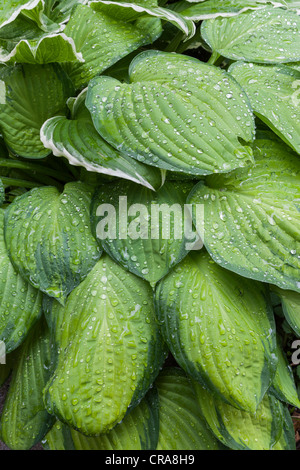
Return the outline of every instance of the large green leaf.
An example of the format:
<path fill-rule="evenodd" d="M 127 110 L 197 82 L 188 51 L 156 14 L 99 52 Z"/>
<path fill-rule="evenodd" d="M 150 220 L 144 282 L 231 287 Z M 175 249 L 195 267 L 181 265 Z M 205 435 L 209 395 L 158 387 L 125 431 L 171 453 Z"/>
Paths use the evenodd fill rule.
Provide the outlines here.
<path fill-rule="evenodd" d="M 121 152 L 145 163 L 168 170 L 195 175 L 209 174 L 215 172 L 224 172 L 237 167 L 248 165 L 252 160 L 252 153 L 248 143 L 252 141 L 254 130 L 253 118 L 247 99 L 242 90 L 230 77 L 226 72 L 184 55 L 151 51 L 147 51 L 136 56 L 129 68 L 130 84 L 122 83 L 111 77 L 95 77 L 89 84 L 86 103 L 91 113 L 95 127 L 102 137 Z"/>
<path fill-rule="evenodd" d="M 42 319 L 31 331 L 26 340 L 19 350 L 13 370 L 12 377 L 1 417 L 1 438 L 10 449 L 19 450 L 27 450 L 40 441 L 52 425 L 55 418 L 49 415 L 44 407 L 43 396 L 43 389 L 49 377 L 51 369 L 51 343 L 49 339 L 48 332 L 44 319 Z"/>
<path fill-rule="evenodd" d="M 48 450 L 116 450 L 122 451 L 135 450 L 155 450 L 157 445 L 159 428 L 158 401 L 158 395 L 155 388 L 151 388 L 144 398 L 140 402 L 136 407 L 127 414 L 121 423 L 117 424 L 110 432 L 96 437 L 88 437 L 60 422 L 56 422 L 43 441 L 44 448 Z"/>
<path fill-rule="evenodd" d="M 226 268 L 246 277 L 274 284 L 282 288 L 300 292 L 299 272 L 300 262 L 298 256 L 300 252 L 300 214 L 299 210 L 300 190 L 300 162 L 298 157 L 286 146 L 272 135 L 256 139 L 254 151 L 256 162 L 254 166 L 247 169 L 239 170 L 223 175 L 208 176 L 205 184 L 200 183 L 194 187 L 188 201 L 193 204 L 204 204 L 204 222 L 197 225 L 204 244 L 214 260 Z"/>
<path fill-rule="evenodd" d="M 294 427 L 289 408 L 285 405 L 283 408 L 283 428 L 282 433 L 279 439 L 273 447 L 272 450 L 296 450 L 295 434 L 295 430 Z"/>
<path fill-rule="evenodd" d="M 4 239 L 4 211 L 0 209 L 0 270 L 1 274 L 0 291 L 0 340 L 5 342 L 6 353 L 10 353 L 12 350 L 16 349 L 26 336 L 29 330 L 39 317 L 42 311 L 42 294 L 28 283 L 25 279 L 16 272 L 9 258 Z"/>
<path fill-rule="evenodd" d="M 159 436 L 158 440 L 157 451 L 182 450 L 219 450 L 218 441 L 214 437 L 202 417 L 194 391 L 188 379 L 185 374 L 181 369 L 173 368 L 165 368 L 159 375 L 155 383 L 159 396 Z"/>
<path fill-rule="evenodd" d="M 283 313 L 287 322 L 294 332 L 300 339 L 300 294 L 297 292 L 281 289 L 275 286 L 272 286 L 272 290 L 279 296 L 282 306 Z"/>
<path fill-rule="evenodd" d="M 50 153 L 48 149 L 45 149 L 40 139 L 40 129 L 43 123 L 49 118 L 55 115 L 64 114 L 66 110 L 66 100 L 74 91 L 69 80 L 58 64 L 36 65 L 25 64 L 20 66 L 4 67 L 0 69 L 1 100 L 0 105 L 0 129 L 6 144 L 14 153 L 23 157 L 34 158 L 42 158 L 46 156 Z"/>
<path fill-rule="evenodd" d="M 287 66 L 262 66 L 255 64 L 237 63 L 230 67 L 230 72 L 246 91 L 250 100 L 254 113 L 274 131 L 279 137 L 293 148 L 296 152 L 300 153 L 300 101 L 299 97 L 300 89 L 300 72 Z"/>
<path fill-rule="evenodd" d="M 243 278 L 225 270 L 212 261 L 208 254 L 201 251 L 190 254 L 158 284 L 156 291 L 156 312 L 164 338 L 177 362 L 183 369 L 210 390 L 232 405 L 250 412 L 255 412 L 274 376 L 276 367 L 275 344 L 275 325 L 264 285 Z"/>
<path fill-rule="evenodd" d="M 200 384 L 193 381 L 195 392 L 198 398 L 198 402 L 203 415 L 215 436 L 225 445 L 234 450 L 271 450 L 279 439 L 281 435 L 283 427 L 283 418 L 284 408 L 280 401 L 279 401 L 270 394 L 265 395 L 255 414 L 248 413 L 237 409 L 226 403 L 222 400 L 212 395 L 204 388 Z"/>
<path fill-rule="evenodd" d="M 167 182 L 156 192 L 130 182 L 118 182 L 110 184 L 102 185 L 95 192 L 91 208 L 92 226 L 93 232 L 99 243 L 112 258 L 134 274 L 145 279 L 153 285 L 168 273 L 170 269 L 180 261 L 189 252 L 188 245 L 193 246 L 193 240 L 189 241 L 184 232 L 184 225 L 187 220 L 191 220 L 190 214 L 184 211 L 184 205 L 188 194 L 193 185 L 189 182 Z"/>
<path fill-rule="evenodd" d="M 269 6 L 253 11 L 248 11 L 232 18 L 217 18 L 204 21 L 201 26 L 201 30 L 204 40 L 208 43 L 212 50 L 217 52 L 221 55 L 230 59 L 262 63 L 278 63 L 295 62 L 300 60 L 300 43 L 299 39 L 300 27 L 300 19 L 295 11 Z"/>
<path fill-rule="evenodd" d="M 89 6 L 79 5 L 73 14 L 64 31 L 64 33 L 73 39 L 77 50 L 81 52 L 85 63 L 80 62 L 67 64 L 65 68 L 74 84 L 75 88 L 80 88 L 86 85 L 90 79 L 99 74 L 123 57 L 127 55 L 141 46 L 152 42 L 157 37 L 152 37 L 153 31 L 152 23 L 148 27 L 143 23 L 140 25 L 145 27 L 140 29 L 139 24 L 134 24 L 127 22 L 125 18 L 118 19 L 105 13 L 93 11 Z M 161 33 L 159 26 L 157 29 L 157 36 Z"/>
<path fill-rule="evenodd" d="M 197 2 L 192 2 L 188 1 L 184 3 L 185 7 L 181 9 L 181 15 L 194 21 L 199 21 L 212 18 L 223 17 L 230 17 L 238 15 L 248 10 L 254 10 L 264 8 L 268 4 L 275 4 L 275 2 L 264 0 L 222 0 L 222 3 L 218 0 L 208 0 Z"/>
<path fill-rule="evenodd" d="M 84 184 L 79 182 L 67 183 L 61 195 L 56 187 L 50 187 L 35 188 L 14 200 L 5 213 L 5 239 L 11 260 L 18 272 L 35 287 L 64 303 L 67 296 L 85 277 L 92 268 L 101 255 L 101 251 L 91 233 L 89 219 L 89 209 L 91 198 L 91 190 Z"/>
<path fill-rule="evenodd" d="M 158 189 L 163 182 L 164 175 L 161 170 L 145 165 L 129 157 L 122 155 L 106 142 L 95 129 L 89 112 L 85 106 L 84 102 L 86 94 L 85 89 L 74 101 L 71 108 L 71 119 L 61 116 L 52 117 L 43 124 L 40 137 L 45 147 L 52 151 L 55 156 L 64 156 L 68 160 L 70 164 L 83 167 L 90 172 L 105 174 L 121 178 L 129 179 L 152 189 Z"/>
<path fill-rule="evenodd" d="M 90 2 L 91 7 L 97 11 L 101 11 L 119 19 L 125 18 L 129 21 L 131 21 L 138 18 L 147 16 L 159 18 L 170 23 L 180 29 L 188 39 L 194 36 L 196 29 L 195 24 L 191 20 L 183 18 L 178 12 L 161 7 L 148 5 L 149 2 L 130 2 L 120 1 L 120 2 L 100 0 Z"/>
<path fill-rule="evenodd" d="M 294 379 L 292 370 L 290 367 L 286 356 L 279 341 L 278 342 L 276 354 L 278 358 L 278 362 L 275 376 L 272 385 L 270 389 L 275 396 L 280 400 L 297 408 L 300 408 L 300 402 L 297 391 Z"/>
<path fill-rule="evenodd" d="M 42 19 L 41 14 L 43 10 L 44 4 L 44 0 L 6 0 L 1 2 L 0 9 L 0 28 L 2 28 L 8 24 L 13 22 L 21 13 L 28 18 L 35 21 L 40 25 L 42 25 Z"/>
<path fill-rule="evenodd" d="M 43 64 L 55 62 L 74 62 L 72 61 L 84 62 L 84 60 L 81 53 L 77 53 L 74 41 L 63 33 L 49 34 L 42 35 L 38 40 L 31 40 L 23 39 L 16 44 L 10 51 L 0 49 L 0 62 L 12 65 L 16 63 Z"/>
<path fill-rule="evenodd" d="M 146 282 L 126 271 L 105 255 L 98 262 L 86 278 L 69 296 L 65 308 L 55 303 L 52 308 L 52 316 L 61 316 L 62 320 L 57 337 L 59 348 L 57 368 L 46 388 L 45 397 L 48 411 L 54 414 L 62 421 L 86 435 L 99 435 L 107 432 L 123 419 L 129 406 L 135 406 L 145 394 L 156 377 L 165 358 L 164 346 L 158 326 L 154 316 L 152 290 Z"/>

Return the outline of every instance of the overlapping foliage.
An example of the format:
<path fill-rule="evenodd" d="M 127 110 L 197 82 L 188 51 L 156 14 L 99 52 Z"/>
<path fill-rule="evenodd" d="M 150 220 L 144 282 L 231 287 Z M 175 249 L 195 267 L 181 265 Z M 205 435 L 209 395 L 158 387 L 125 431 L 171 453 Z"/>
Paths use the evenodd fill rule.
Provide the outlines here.
<path fill-rule="evenodd" d="M 291 358 L 292 342 L 300 336 L 300 7 L 297 1 L 138 0 L 133 2 L 102 0 L 7 0 L 0 5 L 0 339 L 6 346 L 6 364 L 0 364 L 0 384 L 10 383 L 0 421 L 0 437 L 10 449 L 29 449 L 38 443 L 51 450 L 206 450 L 238 449 L 294 450 L 296 446 L 291 413 L 300 406 L 297 369 Z M 107 236 L 104 240 L 98 237 L 99 205 L 114 206 L 116 229 L 135 223 L 136 234 L 141 218 L 123 218 L 120 197 L 125 197 L 128 205 L 150 209 L 155 204 L 191 209 L 183 215 L 191 221 L 204 246 L 187 244 L 187 233 L 178 236 L 175 215 L 170 224 L 168 240 L 159 229 L 154 237 Z M 150 215 L 149 225 L 155 228 L 167 221 Z M 197 206 L 203 207 L 201 224 L 197 218 Z"/>

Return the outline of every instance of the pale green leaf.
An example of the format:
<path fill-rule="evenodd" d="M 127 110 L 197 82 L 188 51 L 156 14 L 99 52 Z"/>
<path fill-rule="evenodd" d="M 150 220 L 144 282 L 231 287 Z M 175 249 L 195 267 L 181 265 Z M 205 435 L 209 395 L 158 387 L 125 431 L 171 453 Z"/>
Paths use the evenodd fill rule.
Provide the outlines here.
<path fill-rule="evenodd" d="M 230 71 L 234 78 L 239 82 L 246 92 L 250 100 L 254 113 L 285 142 L 293 148 L 296 152 L 300 153 L 300 100 L 299 96 L 300 90 L 300 72 L 287 66 L 262 66 L 255 64 L 238 63 L 231 66 Z"/>
<path fill-rule="evenodd" d="M 165 347 L 154 314 L 152 290 L 149 284 L 125 270 L 105 255 L 98 262 L 86 278 L 68 297 L 65 308 L 55 303 L 52 308 L 52 315 L 62 318 L 60 330 L 57 334 L 59 349 L 57 368 L 45 391 L 45 398 L 48 411 L 55 414 L 59 419 L 86 435 L 99 435 L 109 431 L 124 418 L 129 406 L 134 407 L 145 394 L 156 377 L 165 358 Z"/>
<path fill-rule="evenodd" d="M 101 251 L 91 233 L 89 219 L 89 209 L 91 198 L 91 191 L 85 184 L 78 182 L 66 184 L 62 194 L 54 187 L 47 187 L 35 188 L 14 200 L 9 206 L 5 214 L 5 236 L 7 247 L 11 260 L 18 272 L 34 286 L 48 295 L 57 299 L 63 303 L 68 295 L 85 277 L 100 257 Z"/>
<path fill-rule="evenodd" d="M 190 247 L 194 246 L 194 240 L 189 240 L 183 230 L 188 227 L 187 222 L 192 220 L 190 214 L 186 212 L 184 206 L 188 194 L 193 185 L 189 182 L 167 182 L 156 192 L 126 181 L 102 185 L 96 191 L 92 200 L 91 213 L 92 228 L 95 237 L 106 252 L 117 262 L 136 275 L 145 279 L 153 285 L 169 272 L 188 252 Z"/>
<path fill-rule="evenodd" d="M 186 375 L 181 369 L 173 368 L 165 368 L 159 375 L 155 383 L 158 391 L 159 399 L 159 435 L 157 451 L 182 450 L 186 451 L 207 450 L 218 450 L 219 446 L 217 441 L 206 424 L 202 417 L 195 393 Z"/>
<path fill-rule="evenodd" d="M 138 162 L 132 158 L 122 155 L 106 142 L 95 129 L 89 112 L 84 103 L 86 92 L 84 89 L 77 97 L 72 105 L 71 118 L 69 119 L 63 116 L 59 116 L 51 118 L 44 123 L 41 129 L 41 140 L 46 148 L 52 151 L 55 156 L 62 156 L 66 158 L 70 164 L 83 167 L 90 172 L 98 173 L 131 180 L 136 182 L 151 189 L 156 189 L 160 187 L 163 182 L 163 175 L 161 171 Z"/>
<path fill-rule="evenodd" d="M 95 127 L 102 137 L 122 153 L 150 165 L 168 170 L 195 175 L 209 174 L 215 172 L 225 172 L 238 167 L 247 165 L 252 162 L 252 152 L 248 145 L 253 140 L 254 128 L 253 116 L 248 104 L 247 98 L 240 87 L 230 77 L 226 72 L 184 55 L 152 51 L 148 51 L 137 55 L 130 65 L 129 73 L 131 84 L 121 83 L 116 79 L 108 77 L 96 77 L 89 83 L 86 104 L 91 113 Z"/>
<path fill-rule="evenodd" d="M 245 279 L 218 266 L 204 251 L 191 253 L 162 280 L 157 286 L 155 297 L 156 312 L 164 338 L 178 364 L 189 374 L 214 393 L 235 407 L 254 413 L 274 377 L 276 365 L 275 346 L 275 325 L 273 315 L 264 285 Z"/>
<path fill-rule="evenodd" d="M 271 5 L 264 8 L 253 11 L 248 11 L 232 18 L 217 18 L 204 21 L 201 26 L 201 31 L 203 38 L 212 49 L 221 55 L 230 59 L 262 63 L 283 63 L 296 61 L 300 61 L 300 18 L 295 11 L 279 8 L 275 8 Z"/>
<path fill-rule="evenodd" d="M 220 399 L 212 395 L 204 388 L 200 384 L 193 381 L 195 392 L 198 398 L 198 402 L 203 415 L 215 436 L 225 445 L 234 450 L 271 450 L 279 439 L 281 435 L 283 427 L 283 418 L 284 408 L 282 404 L 270 394 L 265 395 L 255 414 L 251 414 L 237 409 L 226 403 Z"/>
<path fill-rule="evenodd" d="M 299 210 L 300 190 L 300 162 L 298 156 L 273 136 L 273 140 L 263 137 L 255 140 L 254 153 L 256 161 L 255 166 L 222 175 L 213 175 L 206 178 L 205 184 L 200 183 L 194 187 L 188 199 L 188 203 L 204 205 L 204 220 L 199 222 L 197 227 L 205 246 L 215 261 L 224 267 L 243 276 L 277 285 L 282 288 L 300 292 L 299 274 L 300 262 L 299 258 L 300 248 L 300 214 Z"/>

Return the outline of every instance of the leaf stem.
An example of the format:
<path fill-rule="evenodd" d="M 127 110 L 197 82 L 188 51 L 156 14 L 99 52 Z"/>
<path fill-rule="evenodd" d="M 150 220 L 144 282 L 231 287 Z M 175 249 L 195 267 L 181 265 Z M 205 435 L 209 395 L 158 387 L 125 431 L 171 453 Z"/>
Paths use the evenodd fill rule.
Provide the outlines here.
<path fill-rule="evenodd" d="M 21 179 L 5 177 L 0 177 L 1 180 L 5 187 L 6 186 L 14 186 L 19 187 L 32 188 L 38 186 L 42 186 L 44 185 L 36 182 L 28 181 L 26 181 Z"/>
<path fill-rule="evenodd" d="M 17 160 L 13 160 L 0 158 L 0 167 L 15 168 L 24 170 L 28 170 L 56 178 L 61 181 L 70 180 L 70 176 L 61 172 L 51 169 L 51 168 L 29 162 L 25 162 Z"/>
<path fill-rule="evenodd" d="M 213 51 L 212 54 L 207 63 L 211 65 L 214 65 L 216 62 L 221 56 L 220 54 L 215 51 Z"/>

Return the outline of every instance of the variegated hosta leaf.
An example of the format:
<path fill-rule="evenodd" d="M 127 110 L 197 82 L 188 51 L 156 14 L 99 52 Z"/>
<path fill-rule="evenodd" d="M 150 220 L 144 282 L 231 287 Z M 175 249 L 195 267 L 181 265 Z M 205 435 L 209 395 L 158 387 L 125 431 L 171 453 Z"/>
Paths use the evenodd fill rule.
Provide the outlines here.
<path fill-rule="evenodd" d="M 80 166 L 91 172 L 105 174 L 134 181 L 152 189 L 158 189 L 163 182 L 163 175 L 161 170 L 145 165 L 129 157 L 122 155 L 106 142 L 95 129 L 89 112 L 84 103 L 86 91 L 82 91 L 74 101 L 71 110 L 71 119 L 61 116 L 52 117 L 43 124 L 40 137 L 45 147 L 52 151 L 55 156 L 65 156 L 71 165 Z"/>
<path fill-rule="evenodd" d="M 129 406 L 135 406 L 145 394 L 156 377 L 165 358 L 164 346 L 158 326 L 154 316 L 152 290 L 146 282 L 126 271 L 105 254 L 98 262 L 82 283 L 72 291 L 64 307 L 53 304 L 52 315 L 62 316 L 61 331 L 57 337 L 59 344 L 59 353 L 56 371 L 46 387 L 45 398 L 48 411 L 54 414 L 62 421 L 86 435 L 99 435 L 107 432 L 123 419 Z"/>
<path fill-rule="evenodd" d="M 268 137 L 258 138 L 255 142 L 254 154 L 256 162 L 253 167 L 222 175 L 209 176 L 204 184 L 200 183 L 194 187 L 187 201 L 193 204 L 204 204 L 204 223 L 198 223 L 198 229 L 205 246 L 215 261 L 228 269 L 246 277 L 274 284 L 282 288 L 300 292 L 299 272 L 300 264 L 300 214 L 299 210 L 300 190 L 300 162 L 297 155 L 272 135 Z"/>
<path fill-rule="evenodd" d="M 16 357 L 13 370 L 12 377 L 1 417 L 1 438 L 10 449 L 19 450 L 25 450 L 29 449 L 43 438 L 53 423 L 54 417 L 49 415 L 45 408 L 43 400 L 43 389 L 49 377 L 51 369 L 51 344 L 48 333 L 49 331 L 43 318 L 33 327 L 24 343 L 20 348 Z"/>
<path fill-rule="evenodd" d="M 89 209 L 91 198 L 91 191 L 85 184 L 78 182 L 65 184 L 64 191 L 60 194 L 56 187 L 45 187 L 35 188 L 14 200 L 5 213 L 5 238 L 10 258 L 18 272 L 33 285 L 48 295 L 55 298 L 64 303 L 67 296 L 86 276 L 100 257 L 101 251 L 91 233 L 89 219 Z"/>
<path fill-rule="evenodd" d="M 126 22 L 126 18 L 117 19 L 114 17 L 101 12 L 93 11 L 89 6 L 79 5 L 73 14 L 64 31 L 66 35 L 73 39 L 77 50 L 82 53 L 84 63 L 79 62 L 67 64 L 65 68 L 76 88 L 80 88 L 86 85 L 92 77 L 99 74 L 122 58 L 143 45 L 151 43 L 157 37 L 152 37 L 153 31 L 153 24 L 147 26 L 143 23 L 144 28 L 140 28 L 138 24 L 134 24 Z M 160 28 L 157 28 L 157 35 L 161 33 Z"/>
<path fill-rule="evenodd" d="M 294 427 L 289 408 L 287 406 L 283 406 L 283 427 L 281 435 L 279 439 L 276 443 L 272 448 L 272 450 L 296 450 L 295 433 Z"/>
<path fill-rule="evenodd" d="M 157 450 L 218 450 L 219 446 L 218 442 L 213 435 L 203 419 L 196 396 L 189 380 L 181 369 L 173 368 L 166 368 L 161 371 L 155 383 L 159 396 L 159 434 Z"/>
<path fill-rule="evenodd" d="M 300 293 L 288 290 L 281 289 L 276 287 L 277 286 L 272 286 L 272 290 L 278 295 L 281 301 L 283 313 L 288 324 L 292 328 L 296 335 L 300 338 Z"/>
<path fill-rule="evenodd" d="M 212 49 L 221 55 L 230 59 L 262 63 L 278 63 L 295 62 L 300 60 L 300 43 L 299 39 L 300 27 L 300 18 L 295 11 L 279 8 L 275 8 L 271 5 L 264 8 L 253 11 L 248 11 L 232 18 L 218 18 L 207 20 L 201 24 L 201 30 L 203 38 Z"/>
<path fill-rule="evenodd" d="M 1 2 L 0 9 L 0 29 L 12 22 L 21 14 L 34 21 L 40 26 L 42 26 L 42 18 L 41 14 L 43 10 L 44 4 L 44 0 L 31 0 L 27 1 L 21 0 L 6 0 Z"/>
<path fill-rule="evenodd" d="M 279 2 L 275 2 L 264 0 L 225 0 L 220 1 L 218 0 L 208 0 L 200 2 L 193 2 L 188 0 L 181 12 L 181 15 L 194 21 L 200 21 L 202 20 L 220 17 L 231 17 L 236 16 L 248 10 L 254 10 L 264 8 L 268 4 L 279 4 Z"/>
<path fill-rule="evenodd" d="M 84 60 L 81 53 L 77 53 L 74 41 L 63 33 L 57 34 L 49 34 L 41 36 L 38 40 L 31 40 L 23 39 L 16 44 L 9 52 L 4 49 L 0 50 L 0 62 L 10 65 L 17 63 L 42 64 L 57 62 L 71 62 L 75 61 L 84 62 Z"/>
<path fill-rule="evenodd" d="M 204 252 L 192 252 L 158 284 L 155 297 L 157 315 L 164 338 L 178 364 L 188 373 L 210 390 L 232 405 L 254 413 L 274 377 L 276 367 L 275 344 L 275 327 L 273 315 L 268 302 L 264 285 L 243 278 L 220 267 Z"/>
<path fill-rule="evenodd" d="M 40 129 L 42 125 L 48 118 L 60 114 L 65 114 L 66 108 L 65 104 L 68 97 L 74 93 L 70 81 L 58 64 L 37 65 L 25 64 L 16 66 L 0 68 L 0 86 L 1 90 L 0 115 L 0 129 L 6 144 L 14 153 L 23 157 L 32 158 L 43 158 L 49 154 L 49 150 L 45 149 L 40 139 Z"/>
<path fill-rule="evenodd" d="M 121 19 L 125 18 L 128 22 L 141 17 L 147 16 L 159 18 L 172 24 L 181 30 L 188 39 L 194 36 L 196 29 L 195 24 L 191 20 L 183 18 L 180 14 L 175 11 L 169 10 L 169 9 L 157 6 L 149 6 L 142 3 L 144 2 L 129 2 L 127 3 L 123 1 L 118 2 L 112 1 L 90 1 L 90 6 L 94 9 L 110 15 L 115 18 Z"/>
<path fill-rule="evenodd" d="M 185 223 L 187 226 L 187 219 L 191 221 L 190 213 L 185 213 L 184 206 L 187 196 L 193 185 L 189 182 L 167 182 L 156 192 L 130 182 L 123 181 L 100 186 L 96 191 L 93 198 L 91 209 L 91 217 L 92 229 L 95 237 L 106 252 L 117 262 L 136 275 L 145 279 L 153 286 L 176 264 L 189 252 L 188 245 L 193 246 L 193 240 L 189 241 L 185 234 Z"/>
<path fill-rule="evenodd" d="M 277 346 L 276 354 L 278 358 L 277 370 L 270 390 L 280 400 L 296 407 L 296 408 L 300 408 L 300 402 L 297 391 L 292 370 L 289 365 L 287 359 L 283 350 L 279 342 Z"/>
<path fill-rule="evenodd" d="M 252 152 L 248 145 L 253 140 L 254 126 L 253 117 L 245 94 L 226 72 L 184 55 L 151 51 L 147 51 L 136 56 L 129 68 L 130 84 L 122 83 L 111 77 L 96 77 L 89 83 L 86 104 L 91 113 L 95 127 L 102 137 L 121 152 L 147 164 L 168 170 L 195 175 L 200 175 L 228 171 L 235 168 L 247 165 L 252 162 Z"/>
<path fill-rule="evenodd" d="M 281 435 L 283 427 L 284 406 L 271 394 L 267 393 L 254 414 L 239 410 L 220 399 L 215 397 L 199 384 L 193 381 L 195 391 L 201 411 L 209 426 L 217 438 L 225 445 L 234 450 L 271 450 L 279 439 Z"/>
<path fill-rule="evenodd" d="M 96 437 L 88 437 L 60 422 L 55 423 L 51 430 L 48 432 L 43 441 L 44 448 L 48 450 L 118 450 L 122 451 L 135 450 L 155 450 L 157 445 L 159 428 L 158 401 L 158 395 L 156 389 L 152 388 L 134 409 L 127 414 L 121 423 L 117 424 L 110 432 Z"/>
<path fill-rule="evenodd" d="M 254 113 L 284 141 L 293 148 L 296 152 L 300 153 L 300 100 L 299 96 L 300 92 L 300 72 L 287 66 L 263 66 L 255 64 L 237 63 L 230 68 L 230 72 L 246 91 L 250 100 Z"/>
<path fill-rule="evenodd" d="M 17 273 L 9 258 L 4 239 L 4 212 L 1 208 L 0 213 L 0 284 L 0 341 L 4 341 L 7 354 L 16 349 L 23 340 L 32 326 L 40 316 L 42 311 L 42 294 L 28 283 L 21 275 Z"/>

